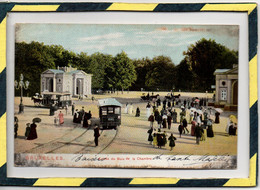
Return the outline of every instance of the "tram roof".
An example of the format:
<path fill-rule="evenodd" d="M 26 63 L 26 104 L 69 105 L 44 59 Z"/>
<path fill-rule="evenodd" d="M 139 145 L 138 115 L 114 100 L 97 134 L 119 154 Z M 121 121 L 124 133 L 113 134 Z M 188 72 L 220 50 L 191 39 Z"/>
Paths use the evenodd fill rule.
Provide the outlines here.
<path fill-rule="evenodd" d="M 99 104 L 99 106 L 120 106 L 121 107 L 122 106 L 120 102 L 119 102 L 114 98 L 105 98 L 107 99 L 102 99 L 98 100 Z"/>

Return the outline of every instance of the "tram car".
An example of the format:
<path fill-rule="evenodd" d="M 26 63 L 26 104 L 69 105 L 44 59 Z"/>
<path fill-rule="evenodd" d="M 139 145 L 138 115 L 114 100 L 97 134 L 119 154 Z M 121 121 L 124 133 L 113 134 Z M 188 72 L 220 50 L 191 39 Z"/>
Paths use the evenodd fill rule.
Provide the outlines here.
<path fill-rule="evenodd" d="M 71 106 L 72 104 L 71 98 L 71 94 L 69 93 L 50 92 L 43 92 L 42 95 L 43 96 L 42 105 L 47 106 L 49 107 L 50 105 L 55 104 L 55 106 L 60 107 L 58 108 L 63 108 L 67 106 L 65 105 Z"/>
<path fill-rule="evenodd" d="M 106 99 L 102 99 L 98 100 L 99 106 L 99 111 L 100 127 L 103 129 L 115 129 L 119 126 L 121 125 L 121 103 L 120 103 L 114 98 L 108 98 Z"/>

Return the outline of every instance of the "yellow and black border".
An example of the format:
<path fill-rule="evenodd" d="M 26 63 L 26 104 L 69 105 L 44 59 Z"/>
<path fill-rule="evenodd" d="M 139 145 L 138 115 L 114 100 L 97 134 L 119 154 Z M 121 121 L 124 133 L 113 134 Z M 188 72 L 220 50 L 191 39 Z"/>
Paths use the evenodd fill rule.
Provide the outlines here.
<path fill-rule="evenodd" d="M 205 3 L 183 4 L 157 4 L 113 3 L 62 3 L 0 3 L 0 95 L 0 172 L 0 186 L 57 186 L 92 187 L 218 187 L 227 186 L 232 187 L 241 186 L 248 187 L 257 185 L 258 167 L 258 113 L 258 108 L 257 104 L 258 100 L 257 93 L 257 46 L 258 42 L 257 31 L 257 3 Z M 7 178 L 7 170 L 6 157 L 7 153 L 6 142 L 7 138 L 6 129 L 6 55 L 6 17 L 8 12 L 86 12 L 89 11 L 131 11 L 154 12 L 199 12 L 203 11 L 212 12 L 248 12 L 249 44 L 249 85 L 250 95 L 249 99 L 250 105 L 249 109 L 250 113 L 250 170 L 248 178 L 208 179 L 190 179 L 168 178 L 25 178 Z"/>

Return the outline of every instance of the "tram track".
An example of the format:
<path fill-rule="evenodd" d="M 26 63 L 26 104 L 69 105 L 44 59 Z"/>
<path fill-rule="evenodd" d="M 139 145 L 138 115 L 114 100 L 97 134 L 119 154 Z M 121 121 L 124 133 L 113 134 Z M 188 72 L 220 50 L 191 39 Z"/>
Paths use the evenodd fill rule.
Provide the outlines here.
<path fill-rule="evenodd" d="M 117 136 L 118 134 L 119 128 L 117 128 L 116 131 L 116 133 L 113 138 L 109 143 L 109 144 L 106 145 L 105 148 L 104 148 L 96 154 L 100 154 L 107 148 L 111 145 Z"/>
<path fill-rule="evenodd" d="M 78 129 L 79 131 L 79 127 L 76 127 L 74 128 L 70 131 L 66 133 L 60 137 L 56 138 L 52 140 L 42 144 L 30 149 L 30 150 L 25 151 L 24 153 L 45 153 L 47 152 L 37 151 L 37 149 L 45 148 L 49 146 L 51 146 L 56 143 L 60 141 L 61 141 L 67 137 L 71 136 L 71 134 L 75 133 Z M 83 135 L 90 129 L 86 129 L 75 138 L 73 140 L 78 138 L 78 137 Z"/>
<path fill-rule="evenodd" d="M 81 133 L 76 136 L 72 139 L 68 141 L 66 138 L 70 137 L 79 128 L 75 127 L 74 129 L 58 138 L 56 138 L 46 143 L 37 146 L 31 149 L 24 152 L 25 153 L 29 153 L 38 154 L 36 153 L 48 154 L 55 153 L 53 154 L 60 153 L 79 154 L 79 153 L 84 154 L 90 153 L 91 154 L 100 154 L 111 145 L 115 138 L 116 138 L 118 134 L 118 130 L 119 129 L 115 130 L 115 135 L 112 130 L 101 130 L 99 139 L 100 145 L 96 147 L 94 143 L 94 137 L 92 133 L 88 134 L 89 128 L 86 129 Z M 101 142 L 104 142 L 105 146 L 102 146 Z M 80 150 L 76 150 L 80 147 L 84 146 Z M 83 143 L 86 137 L 86 142 L 82 144 L 82 141 Z M 64 151 L 64 153 L 62 149 L 66 150 Z M 70 146 L 72 147 L 70 150 Z"/>

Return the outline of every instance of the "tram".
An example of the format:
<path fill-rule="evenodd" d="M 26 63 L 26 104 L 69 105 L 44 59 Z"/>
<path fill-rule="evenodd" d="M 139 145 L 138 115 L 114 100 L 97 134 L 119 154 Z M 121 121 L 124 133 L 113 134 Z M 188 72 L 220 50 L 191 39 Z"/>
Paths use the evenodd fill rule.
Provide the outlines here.
<path fill-rule="evenodd" d="M 71 106 L 72 104 L 71 98 L 71 94 L 70 93 L 66 93 L 50 92 L 43 92 L 42 95 L 43 96 L 42 105 L 47 106 L 51 106 L 49 105 L 55 104 L 55 106 L 63 108 L 67 106 L 65 105 Z"/>
<path fill-rule="evenodd" d="M 115 129 L 119 126 L 121 125 L 121 109 L 122 105 L 114 98 L 108 98 L 106 99 L 102 99 L 98 100 L 99 106 L 99 112 L 100 126 L 104 129 Z"/>

